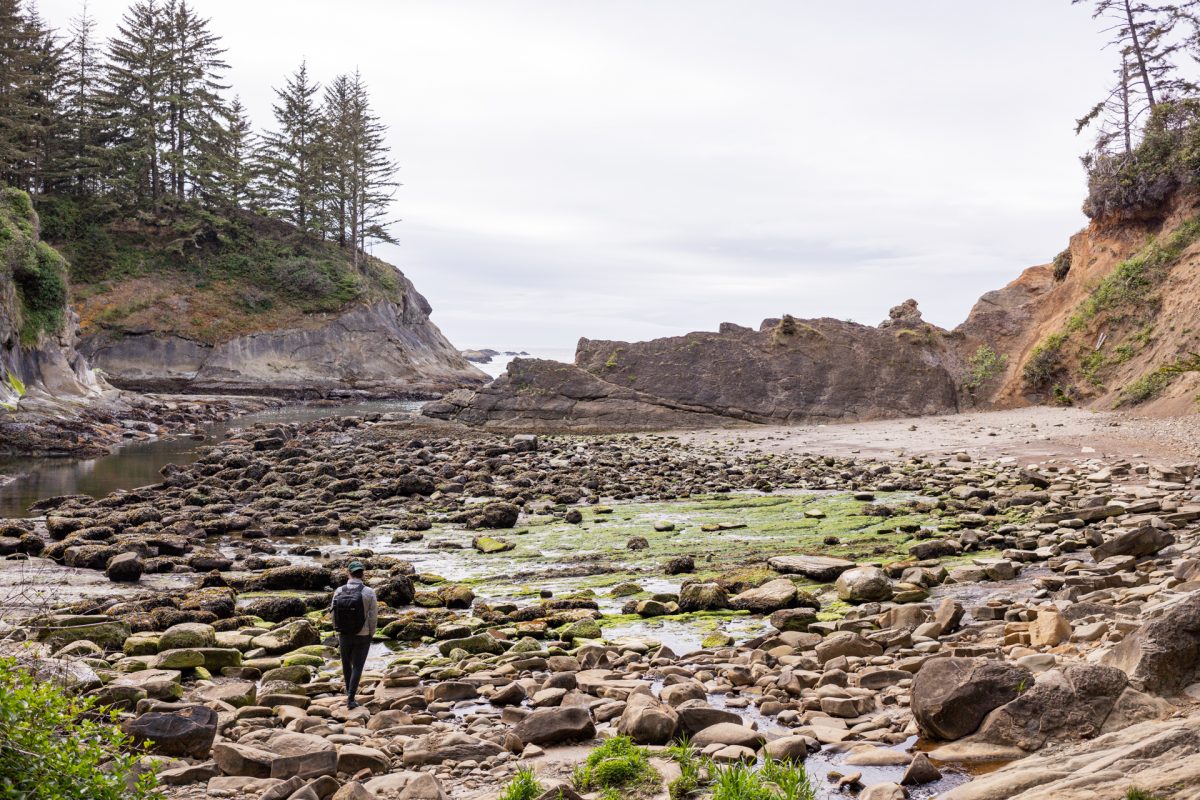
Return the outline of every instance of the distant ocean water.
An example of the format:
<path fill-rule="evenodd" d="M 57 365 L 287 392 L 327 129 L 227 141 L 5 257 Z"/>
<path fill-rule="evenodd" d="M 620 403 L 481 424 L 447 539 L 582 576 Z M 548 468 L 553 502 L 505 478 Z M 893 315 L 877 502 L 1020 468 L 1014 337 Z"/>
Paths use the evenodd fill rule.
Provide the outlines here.
<path fill-rule="evenodd" d="M 508 364 L 515 357 L 528 357 L 559 361 L 567 363 L 574 363 L 575 351 L 573 347 L 504 347 L 489 345 L 482 345 L 479 349 L 488 349 L 500 351 L 501 355 L 493 357 L 491 363 L 475 365 L 493 378 L 498 377 L 505 372 Z M 504 353 L 511 352 L 526 352 L 528 356 L 509 356 Z"/>

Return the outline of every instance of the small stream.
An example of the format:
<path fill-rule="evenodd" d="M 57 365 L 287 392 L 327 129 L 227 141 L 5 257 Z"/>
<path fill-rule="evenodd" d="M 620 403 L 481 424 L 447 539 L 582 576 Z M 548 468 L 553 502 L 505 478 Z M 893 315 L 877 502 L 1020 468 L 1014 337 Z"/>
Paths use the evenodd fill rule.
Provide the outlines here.
<path fill-rule="evenodd" d="M 0 459 L 0 518 L 19 518 L 29 516 L 28 507 L 39 500 L 59 495 L 82 494 L 100 497 L 117 490 L 130 489 L 160 482 L 159 470 L 168 463 L 187 464 L 197 460 L 199 448 L 221 441 L 228 431 L 247 428 L 257 423 L 291 423 L 330 417 L 356 416 L 369 413 L 408 412 L 418 410 L 424 403 L 417 401 L 372 401 L 333 406 L 308 404 L 288 406 L 221 422 L 197 426 L 194 433 L 126 445 L 107 456 L 90 459 L 46 458 Z"/>

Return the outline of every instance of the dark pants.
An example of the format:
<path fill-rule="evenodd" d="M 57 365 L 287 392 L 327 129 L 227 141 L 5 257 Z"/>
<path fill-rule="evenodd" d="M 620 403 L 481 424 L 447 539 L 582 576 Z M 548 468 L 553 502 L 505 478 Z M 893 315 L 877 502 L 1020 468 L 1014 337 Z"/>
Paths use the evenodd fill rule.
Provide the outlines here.
<path fill-rule="evenodd" d="M 357 691 L 372 640 L 371 636 L 357 636 L 339 635 L 339 643 L 347 697 L 351 700 L 355 699 Z"/>

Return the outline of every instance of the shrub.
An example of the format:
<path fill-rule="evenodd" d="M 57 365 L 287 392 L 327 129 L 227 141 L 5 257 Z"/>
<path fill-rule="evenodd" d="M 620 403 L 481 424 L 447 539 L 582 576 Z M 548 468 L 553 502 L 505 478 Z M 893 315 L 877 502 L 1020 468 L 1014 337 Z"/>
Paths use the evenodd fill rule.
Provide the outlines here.
<path fill-rule="evenodd" d="M 1052 262 L 1052 273 L 1055 281 L 1063 281 L 1069 273 L 1072 265 L 1072 255 L 1068 248 L 1056 255 Z"/>
<path fill-rule="evenodd" d="M 1135 380 L 1123 389 L 1118 400 L 1118 405 L 1130 405 L 1145 402 L 1158 396 L 1182 373 L 1200 371 L 1200 354 L 1192 353 L 1185 357 L 1178 358 L 1173 362 L 1161 366 Z"/>
<path fill-rule="evenodd" d="M 520 767 L 501 795 L 498 800 L 536 800 L 543 792 L 543 788 L 536 778 L 532 769 L 527 767 Z"/>
<path fill-rule="evenodd" d="M 1161 800 L 1160 797 L 1149 792 L 1132 786 L 1126 793 L 1123 800 Z"/>
<path fill-rule="evenodd" d="M 1031 353 L 1024 366 L 1022 372 L 1023 379 L 1028 386 L 1035 389 L 1044 388 L 1063 369 L 1062 348 L 1066 340 L 1065 335 L 1060 333 L 1051 335 L 1037 345 Z"/>
<path fill-rule="evenodd" d="M 1082 210 L 1091 218 L 1124 219 L 1151 216 L 1157 213 L 1178 187 L 1194 183 L 1200 161 L 1200 125 L 1200 104 L 1195 99 L 1158 103 L 1146 125 L 1142 140 L 1131 153 L 1100 154 L 1083 159 L 1088 172 L 1088 195 Z"/>
<path fill-rule="evenodd" d="M 628 736 L 618 736 L 606 741 L 591 752 L 582 766 L 576 768 L 573 778 L 576 787 L 582 791 L 604 790 L 653 784 L 658 776 L 649 762 L 648 752 L 644 748 L 636 746 Z"/>
<path fill-rule="evenodd" d="M 0 659 L 0 796 L 33 800 L 135 800 L 158 797 L 154 773 L 136 774 L 138 756 L 130 750 L 131 740 L 116 726 L 116 714 L 96 707 L 93 699 L 74 697 L 57 685 L 37 679 L 11 659 Z"/>
<path fill-rule="evenodd" d="M 997 353 L 989 346 L 985 344 L 980 346 L 968 360 L 970 370 L 968 378 L 964 386 L 968 391 L 973 393 L 985 383 L 997 375 L 1006 367 L 1008 360 L 1007 355 Z"/>

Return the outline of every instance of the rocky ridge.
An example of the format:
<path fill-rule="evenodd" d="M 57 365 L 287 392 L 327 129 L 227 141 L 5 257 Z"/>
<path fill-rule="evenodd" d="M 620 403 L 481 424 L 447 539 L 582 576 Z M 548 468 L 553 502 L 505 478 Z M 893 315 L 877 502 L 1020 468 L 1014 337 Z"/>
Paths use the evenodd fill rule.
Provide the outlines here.
<path fill-rule="evenodd" d="M 518 359 L 510 363 L 507 374 L 482 390 L 459 392 L 425 408 L 428 416 L 497 428 L 590 432 L 692 428 L 751 423 L 789 424 L 904 417 L 955 412 L 960 402 L 956 376 L 963 366 L 953 336 L 923 321 L 914 300 L 893 308 L 890 318 L 877 328 L 831 319 L 798 320 L 791 317 L 765 320 L 757 331 L 726 322 L 717 333 L 702 332 L 638 343 L 580 340 L 574 366 L 551 361 Z"/>
<path fill-rule="evenodd" d="M 45 521 L 9 521 L 5 551 L 105 571 L 118 587 L 152 574 L 196 574 L 197 588 L 96 601 L 18 624 L 7 636 L 32 639 L 85 690 L 125 708 L 127 730 L 152 744 L 172 796 L 494 798 L 519 764 L 533 765 L 551 798 L 582 757 L 566 743 L 620 734 L 647 748 L 663 789 L 689 763 L 738 763 L 762 753 L 806 762 L 823 797 L 847 786 L 870 798 L 924 797 L 931 786 L 952 800 L 1113 797 L 1134 786 L 1168 800 L 1195 797 L 1200 609 L 1194 590 L 1200 571 L 1196 467 L 1087 457 L 1053 465 L 971 461 L 965 457 L 891 461 L 709 450 L 654 436 L 607 441 L 439 433 L 383 420 L 344 419 L 247 431 L 216 447 L 193 466 L 167 470 L 163 484 L 102 499 L 58 498 L 44 503 Z M 661 564 L 680 588 L 629 601 L 629 613 L 646 619 L 683 609 L 742 609 L 768 625 L 760 636 L 721 639 L 684 654 L 641 637 L 610 637 L 594 591 L 514 601 L 487 597 L 487 584 L 447 584 L 367 549 L 318 544 L 384 526 L 416 542 L 427 527 L 448 526 L 470 543 L 484 530 L 517 528 L 529 514 L 555 514 L 568 526 L 623 498 L 786 488 L 851 491 L 865 511 L 904 521 L 898 501 L 879 502 L 881 492 L 911 492 L 938 522 L 910 529 L 906 558 L 838 559 L 812 552 L 745 553 L 759 577 L 737 586 L 707 578 L 697 557 Z M 364 708 L 349 710 L 337 695 L 338 669 L 321 610 L 347 558 L 365 559 L 384 606 L 381 640 L 410 643 L 368 675 Z M 998 760 L 1012 765 L 969 782 L 956 764 Z M 660 747 L 679 734 L 691 736 L 691 754 L 668 754 Z"/>

